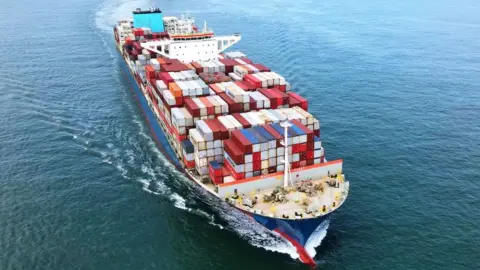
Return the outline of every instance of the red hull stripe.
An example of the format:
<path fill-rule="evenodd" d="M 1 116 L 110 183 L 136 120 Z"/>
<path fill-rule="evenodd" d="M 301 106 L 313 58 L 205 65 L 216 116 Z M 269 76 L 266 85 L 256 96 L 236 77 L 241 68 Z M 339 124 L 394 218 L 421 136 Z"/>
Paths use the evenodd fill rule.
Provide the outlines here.
<path fill-rule="evenodd" d="M 300 260 L 304 263 L 312 267 L 314 267 L 316 266 L 316 262 L 314 260 L 308 253 L 304 247 L 288 235 L 289 234 L 284 233 L 277 229 L 273 230 L 278 233 L 294 245 L 300 257 Z"/>

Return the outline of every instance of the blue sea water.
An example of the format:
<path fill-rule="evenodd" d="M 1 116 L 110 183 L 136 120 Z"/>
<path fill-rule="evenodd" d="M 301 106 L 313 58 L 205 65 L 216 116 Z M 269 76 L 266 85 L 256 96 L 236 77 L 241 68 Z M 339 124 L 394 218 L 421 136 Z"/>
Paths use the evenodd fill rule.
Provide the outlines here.
<path fill-rule="evenodd" d="M 199 26 L 205 20 L 219 34 L 242 32 L 243 38 L 236 48 L 285 76 L 293 85 L 293 89 L 309 99 L 310 109 L 320 120 L 327 159 L 344 158 L 345 174 L 351 182 L 351 193 L 345 205 L 333 215 L 326 234 L 316 251 L 320 269 L 479 269 L 480 225 L 480 28 L 480 2 L 467 0 L 345 1 L 217 1 L 169 1 L 156 3 L 167 14 L 178 15 L 186 10 L 196 16 Z M 292 248 L 210 201 L 174 169 L 157 149 L 120 66 L 111 33 L 112 25 L 136 7 L 148 7 L 148 1 L 105 0 L 41 1 L 24 0 L 1 3 L 0 19 L 3 44 L 0 59 L 0 269 L 308 269 L 292 259 Z"/>

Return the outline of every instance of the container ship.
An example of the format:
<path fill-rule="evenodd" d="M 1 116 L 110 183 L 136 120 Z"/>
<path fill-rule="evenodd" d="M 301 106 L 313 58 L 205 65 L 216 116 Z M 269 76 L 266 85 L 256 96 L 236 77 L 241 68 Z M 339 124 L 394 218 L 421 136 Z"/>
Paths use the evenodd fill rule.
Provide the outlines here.
<path fill-rule="evenodd" d="M 159 8 L 152 8 L 144 10 L 137 9 L 132 12 L 132 18 L 118 21 L 113 30 L 117 49 L 122 57 L 121 65 L 131 81 L 134 92 L 159 148 L 177 169 L 222 203 L 227 202 L 234 211 L 241 211 L 258 223 L 289 241 L 295 247 L 302 262 L 314 266 L 316 261 L 307 251 L 305 246 L 321 223 L 344 203 L 349 191 L 349 182 L 345 180 L 342 168 L 343 160 L 326 161 L 320 134 L 320 123 L 308 110 L 308 100 L 293 91 L 290 83 L 283 77 L 269 68 L 252 60 L 241 52 L 227 50 L 241 40 L 241 35 L 217 36 L 207 26 L 206 21 L 200 29 L 192 16 L 164 16 Z"/>

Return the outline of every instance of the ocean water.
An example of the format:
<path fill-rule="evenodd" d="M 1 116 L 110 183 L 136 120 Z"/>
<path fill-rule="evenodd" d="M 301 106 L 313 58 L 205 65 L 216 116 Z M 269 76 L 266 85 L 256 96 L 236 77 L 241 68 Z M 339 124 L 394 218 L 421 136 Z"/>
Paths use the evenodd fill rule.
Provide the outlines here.
<path fill-rule="evenodd" d="M 334 214 L 327 229 L 320 232 L 316 251 L 320 269 L 480 269 L 480 183 L 480 2 L 466 0 L 346 1 L 217 1 L 168 1 L 156 2 L 166 14 L 178 15 L 186 10 L 196 16 L 199 26 L 205 19 L 218 34 L 242 32 L 243 38 L 236 48 L 285 76 L 293 85 L 294 90 L 310 99 L 310 109 L 320 120 L 327 159 L 343 158 L 346 175 L 351 182 L 351 193 L 345 205 Z M 107 0 L 39 1 L 6 1 L 0 10 L 0 27 L 3 42 L 0 62 L 0 269 L 309 269 L 294 260 L 296 256 L 292 247 L 214 202 L 203 199 L 203 193 L 175 170 L 157 149 L 120 66 L 111 33 L 112 25 L 136 7 L 148 7 L 148 1 Z"/>

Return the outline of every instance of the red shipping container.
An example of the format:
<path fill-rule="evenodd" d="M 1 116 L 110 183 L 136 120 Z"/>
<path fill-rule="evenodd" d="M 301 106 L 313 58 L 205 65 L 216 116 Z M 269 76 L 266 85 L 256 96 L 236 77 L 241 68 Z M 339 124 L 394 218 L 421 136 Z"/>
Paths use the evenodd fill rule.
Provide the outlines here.
<path fill-rule="evenodd" d="M 232 59 L 219 59 L 220 62 L 225 65 L 225 72 L 228 73 L 234 72 L 234 66 L 239 64 L 239 63 Z"/>
<path fill-rule="evenodd" d="M 252 143 L 238 130 L 236 130 L 231 133 L 232 140 L 237 144 L 237 145 L 244 154 L 251 153 L 252 153 Z"/>
<path fill-rule="evenodd" d="M 211 178 L 222 176 L 222 169 L 223 168 L 219 167 L 216 169 L 212 167 L 211 163 L 209 163 L 209 173 Z"/>
<path fill-rule="evenodd" d="M 236 180 L 241 180 L 245 178 L 245 174 L 243 173 L 234 173 L 236 174 L 232 174 L 232 175 L 235 179 Z"/>
<path fill-rule="evenodd" d="M 158 78 L 164 82 L 168 87 L 169 83 L 173 83 L 174 81 L 172 77 L 167 73 L 169 72 L 160 72 L 160 76 Z"/>
<path fill-rule="evenodd" d="M 251 74 L 248 74 L 243 77 L 244 81 L 249 83 L 253 85 L 256 88 L 261 88 L 262 86 L 262 82 L 257 78 Z"/>
<path fill-rule="evenodd" d="M 222 176 L 218 176 L 218 177 L 211 178 L 213 183 L 217 185 L 222 184 L 223 182 L 223 178 Z"/>
<path fill-rule="evenodd" d="M 231 115 L 242 125 L 244 129 L 248 128 L 252 127 L 251 126 L 250 122 L 245 119 L 240 113 L 235 113 Z"/>
<path fill-rule="evenodd" d="M 305 143 L 300 144 L 298 146 L 298 150 L 299 152 L 303 152 L 307 151 L 307 144 Z"/>
<path fill-rule="evenodd" d="M 221 93 L 217 95 L 220 97 L 228 104 L 229 108 L 229 112 L 230 114 L 243 112 L 243 104 L 241 103 L 237 103 L 225 93 Z"/>
<path fill-rule="evenodd" d="M 241 57 L 238 59 L 240 59 L 246 63 L 248 64 L 252 64 L 253 63 L 249 58 L 245 57 Z"/>
<path fill-rule="evenodd" d="M 292 153 L 299 153 L 299 149 L 298 144 L 294 144 L 290 145 L 292 146 Z"/>
<path fill-rule="evenodd" d="M 320 137 L 320 129 L 316 130 L 314 130 L 313 133 L 315 136 Z"/>
<path fill-rule="evenodd" d="M 313 141 L 311 142 L 307 142 L 307 151 L 310 150 L 314 150 L 314 142 Z"/>
<path fill-rule="evenodd" d="M 231 175 L 230 171 L 226 168 L 224 167 L 222 167 L 222 174 L 224 177 L 227 176 Z"/>
<path fill-rule="evenodd" d="M 258 171 L 261 170 L 261 162 L 259 161 L 255 162 L 253 162 L 252 165 L 254 171 Z"/>
<path fill-rule="evenodd" d="M 274 94 L 278 99 L 278 105 L 288 105 L 289 100 L 289 96 L 275 87 L 274 87 L 270 89 L 273 95 Z"/>
<path fill-rule="evenodd" d="M 175 98 L 176 104 L 176 106 L 183 106 L 183 97 L 177 97 Z"/>
<path fill-rule="evenodd" d="M 145 68 L 146 74 L 148 79 L 149 78 L 155 78 L 155 71 L 153 67 L 154 66 L 148 65 L 146 65 Z"/>
<path fill-rule="evenodd" d="M 300 103 L 300 105 L 296 105 L 307 111 L 308 109 L 308 101 L 306 99 L 299 95 L 293 92 L 288 92 L 288 96 L 290 97 L 290 102 L 293 99 Z M 293 107 L 291 104 L 290 107 Z"/>
<path fill-rule="evenodd" d="M 291 167 L 292 169 L 299 168 L 300 167 L 300 163 L 298 162 L 291 162 Z"/>
<path fill-rule="evenodd" d="M 242 151 L 235 143 L 232 139 L 223 140 L 224 150 L 237 165 L 240 164 L 244 164 L 244 155 L 245 155 Z"/>
<path fill-rule="evenodd" d="M 296 99 L 292 98 L 294 97 L 289 96 L 289 103 L 288 101 L 289 108 L 298 107 L 302 107 L 302 105 L 300 101 Z"/>
<path fill-rule="evenodd" d="M 279 101 L 281 101 L 281 98 L 277 95 L 274 94 L 271 89 L 263 88 L 258 89 L 258 93 L 259 92 L 270 100 L 270 106 L 272 109 L 276 109 L 280 105 Z"/>
<path fill-rule="evenodd" d="M 306 157 L 306 153 L 304 152 L 300 152 L 299 155 L 299 160 L 302 161 L 306 160 L 307 158 Z"/>
<path fill-rule="evenodd" d="M 195 163 L 194 159 L 193 161 L 187 161 L 186 158 L 183 158 L 184 163 L 186 167 L 190 169 L 195 167 Z"/>
<path fill-rule="evenodd" d="M 314 164 L 314 160 L 312 159 L 307 159 L 307 163 L 306 161 L 307 166 L 313 165 Z"/>
<path fill-rule="evenodd" d="M 285 92 L 286 92 L 286 85 L 280 85 L 276 86 L 280 91 Z"/>
<path fill-rule="evenodd" d="M 184 101 L 185 107 L 193 117 L 200 117 L 200 110 L 197 104 L 190 98 L 185 98 Z"/>
<path fill-rule="evenodd" d="M 307 160 L 308 160 L 312 159 L 313 161 L 314 155 L 314 150 L 309 150 L 306 152 L 306 156 Z"/>
<path fill-rule="evenodd" d="M 221 122 L 217 119 L 209 119 L 205 120 L 205 122 L 209 127 L 212 130 L 213 134 L 214 140 L 223 140 L 228 139 L 229 135 L 228 129 L 225 128 Z"/>
<path fill-rule="evenodd" d="M 261 152 L 254 152 L 252 155 L 252 157 L 253 163 L 257 163 L 261 162 Z"/>
<path fill-rule="evenodd" d="M 305 167 L 307 165 L 307 161 L 305 160 L 303 160 L 299 162 L 299 167 Z"/>
<path fill-rule="evenodd" d="M 275 173 L 277 171 L 275 166 L 270 167 L 268 169 L 268 173 L 270 174 L 271 173 Z"/>
<path fill-rule="evenodd" d="M 248 91 L 254 91 L 258 88 L 254 86 L 254 85 L 247 81 L 242 81 L 243 85 L 245 85 L 246 88 L 247 86 Z"/>
<path fill-rule="evenodd" d="M 190 64 L 195 68 L 197 74 L 199 74 L 203 72 L 203 68 L 199 63 L 195 62 L 191 62 Z"/>
<path fill-rule="evenodd" d="M 250 98 L 250 103 L 249 101 L 250 105 L 250 110 L 255 110 L 259 109 L 257 107 L 257 101 L 255 100 L 251 97 Z"/>
<path fill-rule="evenodd" d="M 249 88 L 248 87 L 244 82 L 240 81 L 235 81 L 234 83 L 239 87 L 245 91 L 249 91 Z"/>
<path fill-rule="evenodd" d="M 199 98 L 206 107 L 207 111 L 207 115 L 214 115 L 215 113 L 215 109 L 212 103 L 205 97 L 201 97 Z"/>
<path fill-rule="evenodd" d="M 224 92 L 224 90 L 220 88 L 217 84 L 211 84 L 210 83 L 209 88 L 213 90 L 217 95 Z"/>

